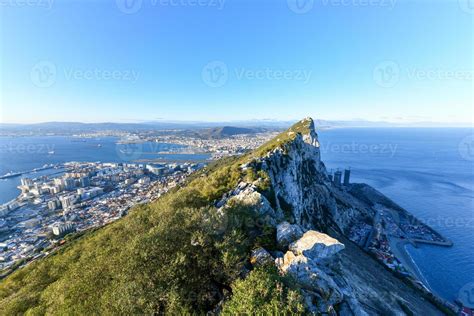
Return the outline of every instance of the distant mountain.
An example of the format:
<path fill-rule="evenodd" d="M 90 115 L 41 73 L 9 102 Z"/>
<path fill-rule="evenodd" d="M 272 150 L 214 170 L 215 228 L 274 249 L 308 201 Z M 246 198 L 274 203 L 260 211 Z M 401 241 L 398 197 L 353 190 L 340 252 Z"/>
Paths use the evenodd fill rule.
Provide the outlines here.
<path fill-rule="evenodd" d="M 292 121 L 264 120 L 248 120 L 246 121 L 217 122 L 181 121 L 154 121 L 134 123 L 118 123 L 114 122 L 94 123 L 66 122 L 50 122 L 30 124 L 18 124 L 0 123 L 0 135 L 9 134 L 63 134 L 67 135 L 77 133 L 84 133 L 106 131 L 117 131 L 138 132 L 149 131 L 180 130 L 185 132 L 185 134 L 207 138 L 217 138 L 241 134 L 250 134 L 269 129 L 285 129 L 296 123 Z M 335 128 L 366 127 L 473 127 L 468 123 L 415 122 L 411 123 L 399 123 L 380 121 L 352 120 L 348 121 L 338 120 L 320 120 L 314 120 L 319 129 Z"/>
<path fill-rule="evenodd" d="M 216 139 L 228 137 L 236 135 L 247 134 L 254 134 L 258 132 L 263 131 L 263 129 L 248 128 L 228 126 L 223 126 L 225 127 L 219 127 L 207 129 L 200 131 L 199 134 L 204 138 L 212 138 Z"/>

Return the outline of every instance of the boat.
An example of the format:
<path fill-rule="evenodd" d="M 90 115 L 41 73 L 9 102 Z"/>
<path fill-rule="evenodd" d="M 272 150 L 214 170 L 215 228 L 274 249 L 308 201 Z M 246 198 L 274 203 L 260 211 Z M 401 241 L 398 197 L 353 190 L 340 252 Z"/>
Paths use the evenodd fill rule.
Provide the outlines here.
<path fill-rule="evenodd" d="M 47 154 L 51 155 L 55 154 L 55 151 L 53 150 L 47 152 L 49 153 Z"/>

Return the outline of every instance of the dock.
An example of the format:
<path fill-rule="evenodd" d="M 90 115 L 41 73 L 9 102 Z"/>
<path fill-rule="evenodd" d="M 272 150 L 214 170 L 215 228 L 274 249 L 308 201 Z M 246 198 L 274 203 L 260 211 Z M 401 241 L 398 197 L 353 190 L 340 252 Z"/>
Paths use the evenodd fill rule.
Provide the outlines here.
<path fill-rule="evenodd" d="M 35 168 L 31 170 L 18 172 L 12 173 L 8 173 L 4 175 L 0 176 L 0 180 L 5 179 L 17 177 L 22 175 L 27 174 L 34 172 L 46 170 L 54 168 L 59 165 L 55 165 L 51 164 L 50 165 L 46 165 L 40 168 Z"/>

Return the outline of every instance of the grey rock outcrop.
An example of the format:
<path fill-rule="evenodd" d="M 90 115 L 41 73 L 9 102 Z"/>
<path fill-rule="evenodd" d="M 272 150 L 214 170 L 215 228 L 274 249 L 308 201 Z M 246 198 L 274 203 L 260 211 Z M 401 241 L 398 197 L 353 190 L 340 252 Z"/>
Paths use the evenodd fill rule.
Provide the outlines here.
<path fill-rule="evenodd" d="M 328 274 L 318 267 L 317 262 L 310 258 L 302 254 L 296 255 L 291 251 L 287 251 L 284 257 L 275 259 L 276 264 L 282 272 L 291 275 L 296 281 L 302 289 L 306 306 L 307 306 L 310 312 L 321 313 L 327 313 L 331 311 L 334 305 L 341 303 L 343 299 L 343 292 Z"/>
<path fill-rule="evenodd" d="M 258 266 L 264 265 L 267 264 L 271 264 L 274 260 L 270 253 L 265 249 L 261 247 L 257 248 L 258 249 L 253 250 L 251 254 L 250 261 L 253 265 Z"/>
<path fill-rule="evenodd" d="M 337 240 L 325 234 L 316 231 L 310 230 L 305 233 L 301 238 L 294 242 L 290 244 L 289 249 L 296 255 L 303 255 L 313 260 L 329 257 L 344 249 L 344 245 Z"/>
<path fill-rule="evenodd" d="M 290 250 L 286 252 L 283 258 L 278 258 L 274 261 L 277 266 L 283 273 L 291 275 L 302 288 L 305 302 L 310 312 L 319 313 L 330 313 L 334 308 L 334 306 L 342 302 L 344 296 L 342 291 L 330 276 L 318 266 L 318 259 L 323 258 L 327 258 L 344 249 L 344 245 L 335 239 L 325 234 L 314 231 L 308 231 L 299 239 L 290 245 Z"/>
<path fill-rule="evenodd" d="M 349 194 L 333 186 L 328 176 L 325 165 L 321 160 L 320 146 L 317 134 L 314 127 L 314 122 L 310 119 L 305 119 L 299 123 L 308 128 L 302 135 L 293 133 L 292 140 L 272 150 L 258 160 L 261 169 L 265 171 L 269 176 L 275 197 L 275 212 L 286 215 L 285 216 L 306 229 L 314 229 L 323 230 L 332 225 L 336 225 L 342 231 L 348 230 L 353 223 L 367 217 L 373 217 L 373 211 L 362 206 Z"/>
<path fill-rule="evenodd" d="M 248 206 L 255 207 L 259 214 L 264 215 L 268 214 L 274 217 L 276 215 L 269 202 L 264 196 L 258 192 L 252 189 L 248 188 L 230 199 L 239 202 L 243 205 Z"/>
<path fill-rule="evenodd" d="M 215 205 L 219 206 L 218 213 L 224 216 L 225 212 L 225 208 L 235 203 L 237 203 L 251 208 L 258 214 L 261 221 L 272 226 L 276 226 L 278 221 L 281 217 L 275 212 L 267 198 L 257 191 L 255 185 L 248 183 L 240 182 L 237 188 L 226 195 Z"/>
<path fill-rule="evenodd" d="M 271 257 L 280 271 L 293 277 L 300 288 L 309 312 L 316 314 L 335 315 L 358 315 L 403 314 L 403 310 L 398 303 L 399 299 L 391 299 L 386 297 L 399 297 L 410 304 L 410 308 L 419 312 L 429 310 L 434 315 L 438 315 L 436 308 L 425 301 L 412 289 L 408 287 L 382 268 L 361 250 L 345 238 L 353 226 L 359 223 L 369 223 L 374 219 L 376 211 L 371 200 L 366 197 L 366 191 L 355 185 L 344 187 L 334 186 L 330 180 L 320 156 L 319 142 L 312 119 L 306 119 L 296 124 L 285 134 L 275 139 L 273 148 L 265 148 L 259 152 L 259 156 L 253 156 L 251 161 L 241 165 L 242 171 L 249 168 L 266 173 L 270 185 L 264 196 L 257 191 L 258 182 L 250 183 L 241 182 L 235 189 L 224 195 L 217 205 L 223 209 L 233 202 L 251 206 L 260 214 L 273 219 L 271 223 L 276 227 L 276 241 L 281 250 L 290 249 L 283 254 L 272 251 L 273 257 L 263 248 L 254 250 L 250 259 L 254 265 L 265 264 Z M 325 231 L 343 241 L 344 244 L 325 234 L 313 230 Z"/>
<path fill-rule="evenodd" d="M 297 224 L 291 224 L 285 221 L 277 225 L 277 230 L 276 235 L 278 246 L 282 249 L 284 249 L 288 247 L 290 243 L 302 237 L 304 232 L 302 228 Z"/>

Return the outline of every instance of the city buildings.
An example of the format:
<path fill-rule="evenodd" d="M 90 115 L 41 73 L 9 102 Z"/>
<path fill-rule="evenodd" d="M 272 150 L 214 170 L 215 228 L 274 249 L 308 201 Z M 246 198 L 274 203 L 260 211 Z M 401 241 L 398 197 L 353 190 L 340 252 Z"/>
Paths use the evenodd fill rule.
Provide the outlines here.
<path fill-rule="evenodd" d="M 21 193 L 15 200 L 1 206 L 0 211 L 0 273 L 7 270 L 20 260 L 28 261 L 48 254 L 61 242 L 61 238 L 75 231 L 79 232 L 110 223 L 127 214 L 128 210 L 135 205 L 152 201 L 159 197 L 173 187 L 185 180 L 188 175 L 204 165 L 192 163 L 151 165 L 138 164 L 71 162 L 62 165 L 64 172 L 51 177 L 42 176 L 36 179 L 22 178 L 20 187 Z"/>

